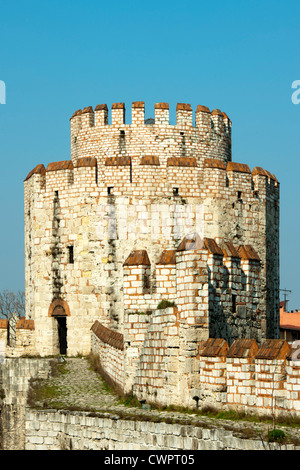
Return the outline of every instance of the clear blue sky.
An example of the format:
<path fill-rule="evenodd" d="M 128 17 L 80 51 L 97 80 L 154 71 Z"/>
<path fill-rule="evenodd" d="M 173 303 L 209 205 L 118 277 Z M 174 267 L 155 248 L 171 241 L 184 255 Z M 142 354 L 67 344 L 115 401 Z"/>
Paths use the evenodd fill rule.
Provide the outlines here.
<path fill-rule="evenodd" d="M 173 117 L 177 101 L 190 103 L 194 110 L 198 104 L 225 111 L 233 122 L 233 160 L 249 164 L 250 168 L 261 166 L 275 174 L 281 183 L 281 287 L 292 290 L 289 308 L 300 308 L 299 276 L 300 272 L 300 252 L 298 244 L 300 231 L 299 212 L 299 181 L 300 171 L 299 152 L 300 106 L 292 103 L 292 82 L 300 79 L 300 36 L 299 32 L 300 2 L 296 1 L 190 1 L 129 1 L 33 0 L 0 3 L 0 79 L 6 83 L 6 105 L 0 105 L 1 211 L 0 251 L 1 255 L 0 288 L 24 289 L 24 247 L 23 180 L 31 169 L 38 164 L 70 158 L 69 118 L 75 110 L 87 106 L 122 101 L 130 111 L 131 101 L 145 100 L 147 117 L 153 117 L 154 102 L 167 101 Z"/>

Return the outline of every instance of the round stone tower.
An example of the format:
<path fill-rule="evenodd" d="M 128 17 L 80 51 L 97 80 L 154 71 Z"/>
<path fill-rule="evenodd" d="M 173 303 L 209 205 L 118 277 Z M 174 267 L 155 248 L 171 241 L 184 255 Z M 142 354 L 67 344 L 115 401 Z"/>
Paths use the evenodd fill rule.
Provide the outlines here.
<path fill-rule="evenodd" d="M 240 312 L 239 324 L 243 332 L 259 338 L 278 337 L 279 294 L 279 249 L 278 245 L 279 217 L 279 184 L 274 175 L 257 166 L 252 172 L 246 164 L 231 162 L 231 122 L 226 113 L 198 105 L 194 117 L 190 104 L 177 104 L 175 125 L 169 124 L 169 104 L 155 103 L 154 118 L 145 120 L 145 102 L 133 102 L 130 123 L 126 123 L 124 103 L 113 103 L 110 116 L 105 104 L 76 111 L 71 118 L 71 159 L 36 166 L 25 179 L 25 226 L 26 316 L 34 321 L 37 345 L 40 355 L 89 353 L 90 349 L 90 329 L 96 320 L 107 327 L 123 333 L 124 313 L 129 309 L 136 311 L 155 309 L 160 298 L 182 296 L 182 286 L 176 267 L 166 291 L 161 291 L 159 264 L 167 252 L 174 255 L 184 245 L 189 251 L 194 246 L 185 240 L 198 240 L 193 249 L 207 249 L 209 253 L 221 256 L 218 283 L 213 276 L 215 262 L 207 266 L 207 310 L 205 330 L 209 336 L 237 336 L 236 311 Z M 245 260 L 258 264 L 255 269 L 242 267 Z M 246 326 L 250 314 L 254 327 L 247 333 Z M 227 302 L 220 317 L 220 305 L 226 297 Z M 196 299 L 200 296 L 196 288 L 191 295 Z"/>

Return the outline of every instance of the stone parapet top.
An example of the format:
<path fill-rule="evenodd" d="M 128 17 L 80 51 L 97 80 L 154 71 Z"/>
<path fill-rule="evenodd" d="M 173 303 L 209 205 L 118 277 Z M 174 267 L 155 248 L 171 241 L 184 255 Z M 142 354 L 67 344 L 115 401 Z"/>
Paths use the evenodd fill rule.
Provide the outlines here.
<path fill-rule="evenodd" d="M 100 322 L 96 320 L 94 324 L 92 325 L 91 330 L 100 340 L 109 345 L 116 348 L 117 349 L 123 350 L 124 348 L 124 344 L 123 335 L 120 333 L 103 326 Z"/>
<path fill-rule="evenodd" d="M 235 162 L 228 162 L 226 169 L 228 171 L 232 171 L 236 172 L 247 173 L 251 174 L 251 172 L 249 166 L 246 164 L 239 163 Z"/>
<path fill-rule="evenodd" d="M 74 168 L 85 167 L 93 167 L 97 166 L 97 159 L 93 157 L 81 157 L 83 158 L 78 158 L 74 166 Z"/>
<path fill-rule="evenodd" d="M 270 360 L 279 360 L 290 359 L 291 346 L 284 340 L 272 339 L 268 339 L 263 342 L 260 347 L 259 347 L 254 339 L 242 339 L 240 338 L 235 340 L 230 347 L 229 347 L 227 342 L 223 339 L 219 338 L 210 338 L 202 345 L 202 349 L 200 352 L 200 356 L 205 357 L 216 357 L 241 358 L 250 357 L 255 359 Z"/>
<path fill-rule="evenodd" d="M 44 164 L 39 164 L 29 172 L 24 181 L 28 181 L 33 175 L 39 175 L 44 178 L 45 173 L 66 170 L 73 170 L 73 168 L 86 167 L 96 167 L 98 162 L 95 157 L 79 157 L 73 165 L 72 160 L 67 160 L 49 163 L 45 170 Z M 119 167 L 131 165 L 131 160 L 135 158 L 139 159 L 139 165 L 148 165 L 157 166 L 161 165 L 159 157 L 155 155 L 144 155 L 140 157 L 137 155 L 127 156 L 129 155 L 119 155 L 121 156 L 106 157 L 103 161 L 105 166 L 114 166 Z M 234 162 L 228 162 L 227 167 L 223 161 L 216 158 L 206 158 L 204 161 L 204 170 L 208 172 L 221 169 L 227 172 L 240 173 L 245 173 L 251 176 L 251 172 L 249 166 L 245 164 Z M 199 168 L 196 157 L 169 157 L 166 161 L 166 165 L 169 169 L 171 167 L 194 168 Z M 275 182 L 275 187 L 279 185 L 278 181 L 275 176 L 266 170 L 257 170 L 257 166 L 252 173 L 252 177 L 257 175 L 265 177 L 268 181 L 270 179 Z"/>
<path fill-rule="evenodd" d="M 139 266 L 141 265 L 148 266 L 150 265 L 150 261 L 146 250 L 135 250 L 137 251 L 132 251 L 124 263 L 123 266 Z"/>
<path fill-rule="evenodd" d="M 46 169 L 46 172 L 52 171 L 67 170 L 72 170 L 73 168 L 73 164 L 71 160 L 64 160 L 66 161 L 53 162 L 49 163 Z"/>

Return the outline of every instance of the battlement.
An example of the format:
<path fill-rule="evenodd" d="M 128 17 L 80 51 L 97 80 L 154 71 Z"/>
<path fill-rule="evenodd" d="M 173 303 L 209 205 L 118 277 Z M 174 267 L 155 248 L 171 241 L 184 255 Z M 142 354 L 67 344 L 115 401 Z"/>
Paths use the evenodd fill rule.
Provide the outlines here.
<path fill-rule="evenodd" d="M 115 196 L 128 195 L 151 197 L 177 195 L 182 198 L 191 197 L 195 198 L 210 197 L 225 198 L 236 193 L 259 200 L 265 200 L 267 194 L 276 199 L 278 194 L 279 183 L 275 176 L 261 167 L 255 167 L 252 172 L 247 164 L 232 162 L 231 153 L 231 122 L 227 115 L 219 109 L 210 110 L 207 106 L 198 105 L 194 113 L 190 104 L 177 102 L 176 111 L 176 125 L 170 125 L 169 104 L 164 102 L 156 103 L 154 107 L 154 119 L 145 119 L 145 101 L 134 101 L 131 106 L 131 124 L 125 124 L 125 103 L 112 103 L 110 117 L 107 104 L 88 106 L 75 112 L 70 119 L 71 131 L 71 160 L 50 163 L 46 168 L 41 164 L 36 166 L 26 177 L 26 182 L 34 176 L 37 182 L 35 190 L 56 191 L 60 188 L 91 192 L 105 197 L 111 187 Z"/>
<path fill-rule="evenodd" d="M 154 105 L 153 116 L 147 119 L 145 113 L 145 102 L 137 101 L 131 104 L 131 123 L 126 123 L 126 114 L 125 103 L 113 103 L 109 112 L 107 104 L 100 104 L 94 108 L 90 106 L 77 110 L 70 119 L 71 139 L 71 158 L 74 163 L 79 158 L 94 156 L 100 162 L 104 157 L 135 156 L 154 155 L 161 160 L 174 156 L 183 157 L 193 156 L 200 160 L 204 156 L 218 158 L 226 162 L 231 160 L 231 122 L 226 114 L 218 109 L 210 111 L 207 107 L 198 105 L 194 113 L 190 104 L 178 103 L 176 107 L 176 125 L 170 125 L 170 108 L 168 103 L 161 102 Z"/>
<path fill-rule="evenodd" d="M 206 158 L 200 161 L 195 157 L 172 156 L 165 159 L 155 155 L 122 155 L 107 157 L 99 161 L 96 157 L 80 157 L 76 161 L 68 160 L 49 163 L 46 167 L 42 164 L 37 165 L 25 178 L 25 186 L 33 184 L 36 192 L 52 195 L 53 191 L 62 190 L 71 193 L 74 189 L 100 196 L 108 196 L 108 188 L 112 188 L 114 196 L 131 195 L 149 197 L 154 197 L 158 196 L 169 197 L 177 196 L 183 198 L 191 197 L 193 198 L 210 197 L 226 199 L 231 198 L 246 201 L 252 200 L 257 202 L 264 201 L 268 196 L 278 201 L 279 195 L 279 183 L 276 177 L 268 171 L 256 166 L 251 172 L 248 165 L 231 161 L 227 163 L 215 158 Z"/>
<path fill-rule="evenodd" d="M 231 133 L 231 121 L 227 114 L 218 109 L 211 110 L 207 106 L 198 105 L 194 117 L 192 108 L 190 104 L 182 103 L 178 103 L 176 107 L 176 126 L 183 127 L 212 128 L 221 132 Z M 108 126 L 109 118 L 108 106 L 105 104 L 100 104 L 95 107 L 89 106 L 74 112 L 70 119 L 71 127 L 71 131 L 77 132 L 81 129 L 86 129 L 92 127 Z M 131 125 L 136 126 L 154 125 L 157 126 L 170 126 L 169 104 L 163 102 L 154 104 L 154 117 L 149 124 L 145 116 L 145 102 L 141 101 L 132 102 L 131 111 Z M 113 103 L 111 107 L 111 126 L 122 126 L 126 125 L 125 115 L 126 115 L 125 103 Z"/>

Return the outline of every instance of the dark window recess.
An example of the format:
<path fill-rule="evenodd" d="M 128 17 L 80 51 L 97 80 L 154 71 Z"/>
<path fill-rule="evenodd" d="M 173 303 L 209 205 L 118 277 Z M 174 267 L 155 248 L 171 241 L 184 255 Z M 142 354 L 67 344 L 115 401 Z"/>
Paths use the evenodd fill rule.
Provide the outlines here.
<path fill-rule="evenodd" d="M 120 136 L 121 138 L 125 138 L 125 131 L 124 130 L 120 130 Z"/>
<path fill-rule="evenodd" d="M 113 191 L 114 187 L 107 187 L 107 194 L 109 195 L 113 194 Z"/>
<path fill-rule="evenodd" d="M 59 195 L 58 190 L 55 190 L 54 193 L 55 194 L 55 198 L 58 198 Z"/>
<path fill-rule="evenodd" d="M 179 188 L 177 187 L 173 187 L 173 195 L 178 195 L 179 193 Z"/>
<path fill-rule="evenodd" d="M 145 290 L 149 290 L 150 288 L 150 276 L 148 274 L 144 273 L 143 276 L 143 287 Z"/>
<path fill-rule="evenodd" d="M 132 183 L 132 160 L 130 157 L 130 183 Z"/>
<path fill-rule="evenodd" d="M 74 249 L 73 245 L 71 245 L 67 247 L 68 249 L 68 263 L 70 264 L 74 264 Z"/>
<path fill-rule="evenodd" d="M 237 198 L 240 199 L 241 199 L 242 195 L 242 193 L 243 192 L 239 191 L 237 193 Z"/>
<path fill-rule="evenodd" d="M 232 313 L 236 313 L 236 295 L 233 294 L 232 297 Z"/>

